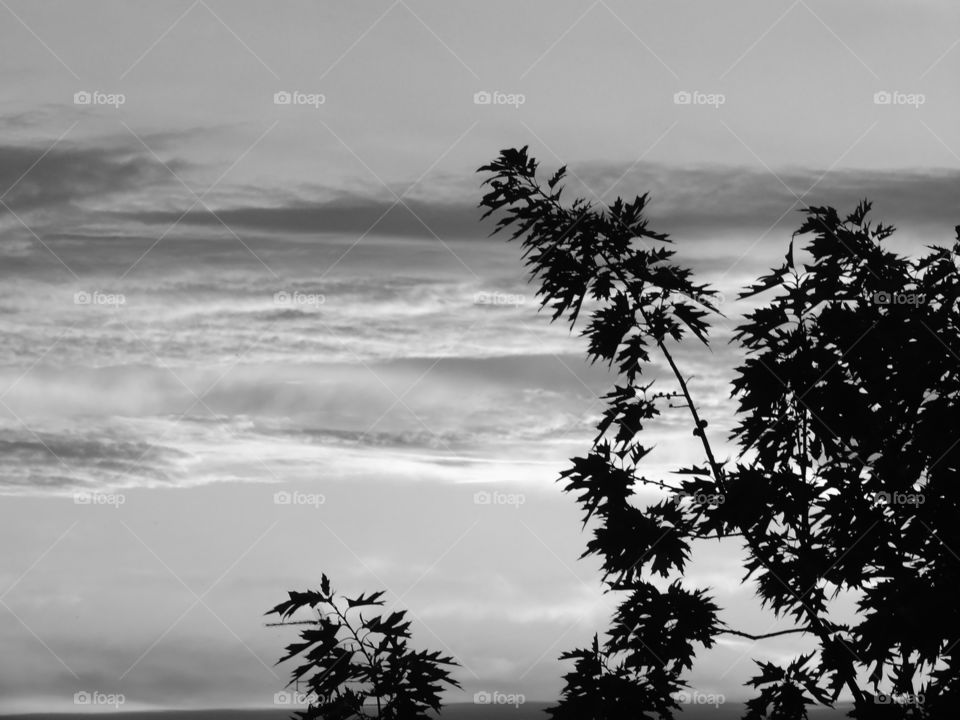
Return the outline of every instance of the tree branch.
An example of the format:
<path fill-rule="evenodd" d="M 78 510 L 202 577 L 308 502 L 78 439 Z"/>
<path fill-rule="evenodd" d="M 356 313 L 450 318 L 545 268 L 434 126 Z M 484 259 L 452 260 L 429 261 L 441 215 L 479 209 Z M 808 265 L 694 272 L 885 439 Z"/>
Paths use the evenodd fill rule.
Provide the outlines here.
<path fill-rule="evenodd" d="M 674 360 L 663 341 L 658 339 L 657 344 L 671 368 L 680 387 L 687 406 L 695 423 L 695 428 L 694 432 L 700 439 L 716 482 L 721 491 L 725 491 L 725 486 L 722 471 L 716 460 L 705 431 L 706 423 L 700 417 L 687 385 Z"/>
<path fill-rule="evenodd" d="M 727 627 L 725 627 L 719 631 L 723 634 L 729 634 L 738 636 L 753 640 L 757 640 L 789 634 L 796 633 L 805 634 L 810 633 L 815 634 L 813 630 L 807 627 L 801 628 L 794 628 L 763 634 L 755 635 Z"/>

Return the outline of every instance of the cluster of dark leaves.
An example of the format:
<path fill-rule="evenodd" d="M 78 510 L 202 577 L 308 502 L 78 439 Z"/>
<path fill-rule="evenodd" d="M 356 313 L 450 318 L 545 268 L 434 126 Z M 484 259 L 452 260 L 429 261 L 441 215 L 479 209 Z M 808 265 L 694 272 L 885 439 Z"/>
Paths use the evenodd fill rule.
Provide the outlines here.
<path fill-rule="evenodd" d="M 799 264 L 791 242 L 784 264 L 743 292 L 747 298 L 776 288 L 776 297 L 749 315 L 736 336 L 748 355 L 734 383 L 742 419 L 734 434 L 742 449 L 755 455 L 740 476 L 766 485 L 771 492 L 749 495 L 756 501 L 746 516 L 763 540 L 747 568 L 759 583 L 762 599 L 781 614 L 825 616 L 829 597 L 844 590 L 860 593 L 856 622 L 847 627 L 824 622 L 818 663 L 813 674 L 834 699 L 842 686 L 855 681 L 855 667 L 867 669 L 873 692 L 886 679 L 896 696 L 923 697 L 923 703 L 878 707 L 874 695 L 865 692 L 856 717 L 940 717 L 960 703 L 960 672 L 954 647 L 960 642 L 960 560 L 952 548 L 960 548 L 960 492 L 957 484 L 960 454 L 960 226 L 954 248 L 932 247 L 919 259 L 902 258 L 884 247 L 894 228 L 869 222 L 870 203 L 864 202 L 845 218 L 829 207 L 812 207 L 797 234 L 811 238 L 804 249 L 811 262 Z"/>
<path fill-rule="evenodd" d="M 882 246 L 894 229 L 869 223 L 866 201 L 845 218 L 831 208 L 811 207 L 797 235 L 807 237 L 808 265 L 796 262 L 792 241 L 784 263 L 741 294 L 744 299 L 768 292 L 770 301 L 748 314 L 735 335 L 746 357 L 732 385 L 741 420 L 732 435 L 740 450 L 736 463 L 716 461 L 701 417 L 668 348 L 690 335 L 706 347 L 711 320 L 718 315 L 713 290 L 693 282 L 690 270 L 674 263 L 670 237 L 649 230 L 644 214 L 648 196 L 598 206 L 581 199 L 562 203 L 564 167 L 541 186 L 536 164 L 524 148 L 507 150 L 479 171 L 489 174 L 481 206 L 500 215 L 494 233 L 507 229 L 519 240 L 542 306 L 574 326 L 585 307 L 591 308 L 584 328 L 589 360 L 615 366 L 623 380 L 604 397 L 607 403 L 592 449 L 561 476 L 565 491 L 574 493 L 593 529 L 585 554 L 601 559 L 605 586 L 623 597 L 605 642 L 563 654 L 575 664 L 552 718 L 672 718 L 678 692 L 699 648 L 709 648 L 726 628 L 707 590 L 650 581 L 653 575 L 682 578 L 694 539 L 740 537 L 747 551 L 746 579 L 753 578 L 760 601 L 816 639 L 819 648 L 780 667 L 764 662 L 750 684 L 760 692 L 748 705 L 748 718 L 805 719 L 809 704 L 833 704 L 844 688 L 854 694 L 854 718 L 937 718 L 960 700 L 960 677 L 955 646 L 960 645 L 960 561 L 952 548 L 959 549 L 960 379 L 960 227 L 954 249 L 933 247 L 919 260 L 902 259 Z M 679 469 L 676 484 L 645 477 L 639 465 L 651 449 L 637 440 L 645 425 L 678 396 L 685 401 L 706 456 L 704 465 Z M 858 623 L 843 626 L 828 619 L 828 601 L 842 590 L 860 593 Z M 648 380 L 655 351 L 673 370 L 682 392 L 654 393 Z M 630 498 L 644 484 L 667 490 L 668 499 L 639 508 Z M 878 702 L 881 682 L 898 695 L 923 698 L 923 704 Z M 719 495 L 721 503 L 687 502 L 704 495 Z M 858 685 L 858 672 L 868 672 L 870 691 Z"/>
<path fill-rule="evenodd" d="M 288 600 L 279 604 L 266 614 L 277 614 L 282 621 L 290 621 L 297 612 L 306 609 L 315 611 L 315 620 L 279 623 L 301 625 L 300 640 L 287 646 L 285 655 L 280 662 L 297 658 L 303 660 L 292 672 L 291 685 L 304 686 L 311 701 L 306 710 L 295 714 L 299 720 L 345 720 L 357 718 L 376 718 L 380 720 L 422 720 L 430 717 L 428 710 L 439 711 L 443 683 L 458 688 L 460 683 L 450 678 L 449 669 L 456 665 L 453 659 L 435 652 L 412 650 L 408 645 L 410 626 L 403 611 L 390 612 L 387 616 L 362 612 L 384 605 L 382 591 L 350 597 L 346 595 L 336 597 L 326 575 L 322 575 L 320 590 L 290 591 Z"/>

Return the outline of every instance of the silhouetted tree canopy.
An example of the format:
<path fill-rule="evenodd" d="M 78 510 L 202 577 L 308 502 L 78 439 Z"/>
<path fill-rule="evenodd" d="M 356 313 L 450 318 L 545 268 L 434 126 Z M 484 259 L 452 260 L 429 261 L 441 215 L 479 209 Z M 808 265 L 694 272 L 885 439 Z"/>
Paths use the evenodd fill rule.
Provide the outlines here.
<path fill-rule="evenodd" d="M 427 710 L 439 711 L 442 684 L 460 687 L 458 682 L 450 678 L 448 669 L 456 665 L 453 659 L 435 652 L 411 650 L 408 646 L 410 624 L 404 611 L 395 611 L 386 616 L 369 613 L 384 604 L 382 591 L 350 597 L 346 595 L 336 596 L 326 575 L 322 575 L 320 590 L 290 591 L 288 600 L 279 604 L 267 613 L 278 615 L 282 625 L 301 625 L 300 642 L 290 644 L 280 662 L 296 658 L 303 662 L 293 670 L 291 684 L 305 683 L 309 702 L 307 710 L 293 715 L 300 720 L 350 720 L 368 718 L 380 720 L 424 720 L 431 717 Z M 305 609 L 316 611 L 315 619 L 308 621 L 290 621 L 296 613 Z"/>
<path fill-rule="evenodd" d="M 702 415 L 674 355 L 677 344 L 693 341 L 707 347 L 711 325 L 719 319 L 715 293 L 675 260 L 671 238 L 650 229 L 644 215 L 648 195 L 599 207 L 583 199 L 563 200 L 564 167 L 542 184 L 526 147 L 501 151 L 499 158 L 478 171 L 487 174 L 481 207 L 499 217 L 494 233 L 506 230 L 518 241 L 542 306 L 575 327 L 585 306 L 592 308 L 582 326 L 589 359 L 615 367 L 621 379 L 608 394 L 593 446 L 560 477 L 583 509 L 584 528 L 594 519 L 586 552 L 602 561 L 605 587 L 622 598 L 603 641 L 561 655 L 572 662 L 560 703 L 549 711 L 554 719 L 672 718 L 697 652 L 727 633 L 754 639 L 797 632 L 814 640 L 817 648 L 780 665 L 759 661 L 746 718 L 801 719 L 812 704 L 832 705 L 844 690 L 855 699 L 851 718 L 951 718 L 960 704 L 960 485 L 960 225 L 953 248 L 933 246 L 919 259 L 904 258 L 887 249 L 894 228 L 870 222 L 868 201 L 844 217 L 831 207 L 810 207 L 781 264 L 739 295 L 766 301 L 741 322 L 734 337 L 745 357 L 730 388 L 739 405 L 732 460 L 717 459 Z M 746 574 L 763 604 L 796 626 L 759 637 L 725 625 L 708 588 L 693 588 L 684 577 L 693 541 L 705 538 L 736 538 L 746 549 Z M 643 463 L 652 446 L 640 443 L 644 426 L 680 399 L 703 450 L 702 463 L 677 469 L 675 478 L 646 477 Z M 859 596 L 857 616 L 845 623 L 829 617 L 829 600 L 848 590 Z M 657 393 L 647 377 L 656 359 L 668 364 L 677 386 Z M 662 489 L 664 499 L 639 506 L 634 491 L 643 485 Z M 794 241 L 804 240 L 808 265 L 794 259 Z"/>

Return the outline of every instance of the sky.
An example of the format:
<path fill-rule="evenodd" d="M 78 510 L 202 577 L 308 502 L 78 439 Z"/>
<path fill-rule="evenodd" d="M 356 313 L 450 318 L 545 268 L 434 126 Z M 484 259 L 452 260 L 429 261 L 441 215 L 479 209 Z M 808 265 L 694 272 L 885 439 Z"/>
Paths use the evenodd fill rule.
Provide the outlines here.
<path fill-rule="evenodd" d="M 409 610 L 416 645 L 441 650 L 459 660 L 457 702 L 480 691 L 521 692 L 530 700 L 553 700 L 568 669 L 556 659 L 604 629 L 616 600 L 603 595 L 595 561 L 578 559 L 586 542 L 576 505 L 555 480 L 570 458 L 586 452 L 614 374 L 583 362 L 583 340 L 538 311 L 518 250 L 480 223 L 480 167 L 504 148 L 528 145 L 546 173 L 568 164 L 568 193 L 600 202 L 650 192 L 650 224 L 675 238 L 678 258 L 723 294 L 710 350 L 676 349 L 721 456 L 736 457 L 726 437 L 735 423 L 728 387 L 739 351 L 728 343 L 743 307 L 735 291 L 780 261 L 806 204 L 849 209 L 868 196 L 877 219 L 896 225 L 895 249 L 907 255 L 929 244 L 950 245 L 958 222 L 960 7 L 950 2 L 565 2 L 328 2 L 0 0 L 0 542 L 0 712 L 75 708 L 75 692 L 122 694 L 126 708 L 270 706 L 291 668 L 275 664 L 292 633 L 265 625 L 263 613 L 295 589 L 315 588 L 323 571 L 346 593 L 384 589 L 390 606 Z M 752 602 L 736 544 L 697 545 L 688 583 L 710 586 L 730 623 L 757 634 L 782 626 Z M 752 659 L 787 659 L 805 646 L 790 636 L 758 645 L 731 637 L 701 657 L 689 680 L 697 690 L 742 699 Z M 680 413 L 651 425 L 653 474 L 700 459 Z M 849 611 L 853 598 L 840 597 L 836 612 Z"/>

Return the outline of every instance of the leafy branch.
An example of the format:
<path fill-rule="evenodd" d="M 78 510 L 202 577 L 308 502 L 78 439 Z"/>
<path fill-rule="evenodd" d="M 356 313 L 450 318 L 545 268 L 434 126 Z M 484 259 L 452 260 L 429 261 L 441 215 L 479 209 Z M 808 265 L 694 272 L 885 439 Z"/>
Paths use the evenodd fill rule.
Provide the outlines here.
<path fill-rule="evenodd" d="M 949 583 L 960 579 L 944 550 L 960 539 L 944 508 L 960 509 L 956 482 L 960 438 L 945 428 L 960 426 L 958 261 L 960 233 L 952 251 L 936 247 L 923 259 L 909 262 L 880 247 L 894 229 L 867 221 L 867 202 L 844 218 L 831 208 L 810 208 L 798 234 L 813 238 L 806 248 L 814 263 L 797 269 L 792 241 L 783 264 L 748 288 L 740 297 L 780 292 L 746 317 L 735 335 L 747 357 L 732 385 L 741 420 L 733 434 L 741 453 L 734 465 L 718 462 L 692 392 L 669 347 L 691 333 L 706 348 L 710 316 L 719 316 L 713 290 L 693 282 L 691 270 L 674 264 L 670 238 L 647 228 L 645 195 L 598 210 L 581 198 L 562 203 L 564 167 L 540 185 L 535 162 L 524 149 L 502 151 L 498 159 L 485 167 L 484 217 L 501 211 L 494 233 L 510 228 L 511 240 L 522 239 L 523 256 L 543 307 L 551 308 L 553 321 L 565 315 L 572 329 L 585 309 L 591 316 L 583 328 L 589 360 L 615 366 L 624 380 L 609 392 L 592 450 L 561 475 L 565 491 L 576 494 L 587 521 L 598 520 L 584 554 L 600 556 L 607 588 L 626 593 L 605 643 L 563 655 L 576 663 L 553 718 L 608 717 L 639 706 L 658 717 L 673 717 L 673 697 L 693 659 L 695 646 L 709 647 L 722 632 L 757 640 L 794 633 L 814 635 L 820 647 L 780 668 L 761 662 L 749 717 L 804 718 L 807 704 L 832 704 L 844 687 L 855 697 L 855 717 L 894 716 L 857 683 L 858 672 L 870 664 L 873 692 L 885 681 L 904 694 L 926 673 L 927 717 L 960 690 L 949 671 L 960 636 L 958 612 L 945 612 Z M 644 570 L 666 577 L 683 576 L 693 539 L 739 537 L 745 541 L 747 578 L 754 578 L 759 599 L 779 616 L 793 615 L 800 627 L 755 636 L 720 623 L 716 606 L 704 590 L 687 590 L 675 579 L 664 592 L 644 577 Z M 680 487 L 643 476 L 640 465 L 651 449 L 637 440 L 645 425 L 673 398 L 682 398 L 705 455 L 707 466 L 680 468 Z M 829 620 L 826 587 L 864 593 L 858 625 L 841 625 Z M 679 392 L 655 393 L 639 378 L 652 365 L 651 348 L 659 350 L 677 382 Z M 637 485 L 668 491 L 669 499 L 640 508 L 630 502 Z M 877 502 L 874 498 L 921 491 L 940 505 Z M 903 607 L 922 616 L 938 610 L 936 627 L 920 628 Z M 933 585 L 933 599 L 907 592 L 920 576 Z M 907 295 L 923 302 L 895 303 L 876 298 Z M 720 502 L 688 502 L 712 491 Z"/>
<path fill-rule="evenodd" d="M 451 679 L 448 669 L 457 665 L 454 660 L 437 652 L 415 651 L 409 648 L 410 624 L 403 611 L 365 617 L 362 610 L 383 606 L 383 591 L 351 597 L 335 595 L 327 575 L 322 575 L 320 590 L 290 591 L 287 600 L 272 608 L 267 614 L 278 615 L 281 621 L 270 626 L 309 626 L 300 631 L 300 642 L 289 644 L 279 663 L 299 657 L 305 661 L 292 671 L 291 684 L 304 682 L 309 690 L 307 710 L 296 715 L 301 720 L 346 720 L 350 718 L 374 718 L 378 720 L 419 720 L 428 718 L 427 710 L 439 711 L 442 686 L 460 687 L 456 680 Z M 308 608 L 317 614 L 314 620 L 292 620 L 295 613 Z"/>

